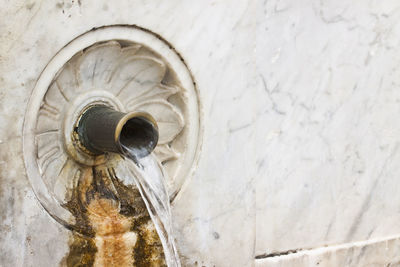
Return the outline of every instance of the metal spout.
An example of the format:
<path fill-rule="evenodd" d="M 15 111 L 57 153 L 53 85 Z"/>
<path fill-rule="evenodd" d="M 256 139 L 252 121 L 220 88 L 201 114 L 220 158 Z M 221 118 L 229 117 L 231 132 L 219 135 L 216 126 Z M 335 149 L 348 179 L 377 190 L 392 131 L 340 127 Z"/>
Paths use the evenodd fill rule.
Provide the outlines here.
<path fill-rule="evenodd" d="M 104 105 L 96 105 L 89 108 L 84 112 L 79 121 L 77 130 L 81 144 L 91 153 L 97 155 L 107 152 L 111 152 L 118 153 L 139 158 L 145 157 L 153 151 L 157 144 L 159 135 L 156 122 L 150 114 L 143 112 L 122 113 Z"/>

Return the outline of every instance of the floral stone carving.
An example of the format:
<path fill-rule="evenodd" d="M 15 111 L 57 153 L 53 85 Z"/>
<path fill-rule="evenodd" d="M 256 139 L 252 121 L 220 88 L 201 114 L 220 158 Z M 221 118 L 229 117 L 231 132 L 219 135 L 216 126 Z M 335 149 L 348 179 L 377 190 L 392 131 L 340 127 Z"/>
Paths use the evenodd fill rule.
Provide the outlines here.
<path fill-rule="evenodd" d="M 81 150 L 74 137 L 75 124 L 86 107 L 95 103 L 105 104 L 123 112 L 138 111 L 148 112 L 156 119 L 159 129 L 159 143 L 153 153 L 164 170 L 171 199 L 175 198 L 189 174 L 197 155 L 199 145 L 200 121 L 197 95 L 190 73 L 181 59 L 170 46 L 156 36 L 136 28 L 117 26 L 104 28 L 82 35 L 61 50 L 48 65 L 39 79 L 31 97 L 24 124 L 24 155 L 28 176 L 38 198 L 47 211 L 57 220 L 69 227 L 76 229 L 77 217 L 68 207 L 74 199 L 74 193 L 94 166 L 99 166 L 128 186 L 130 173 L 127 163 L 121 156 L 112 153 L 94 157 Z"/>

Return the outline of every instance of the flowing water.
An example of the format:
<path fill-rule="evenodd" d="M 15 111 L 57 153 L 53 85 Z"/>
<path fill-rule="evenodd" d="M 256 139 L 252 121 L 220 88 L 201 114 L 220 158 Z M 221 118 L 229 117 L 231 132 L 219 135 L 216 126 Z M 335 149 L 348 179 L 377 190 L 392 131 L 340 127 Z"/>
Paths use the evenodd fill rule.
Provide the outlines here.
<path fill-rule="evenodd" d="M 159 236 L 163 247 L 166 262 L 169 267 L 179 267 L 181 266 L 173 236 L 171 219 L 170 202 L 164 176 L 160 166 L 152 155 L 142 158 L 137 158 L 137 151 L 129 149 L 129 147 L 123 146 L 127 156 L 135 163 L 130 165 L 132 172 L 136 174 L 132 178 L 137 186 L 142 197 Z"/>

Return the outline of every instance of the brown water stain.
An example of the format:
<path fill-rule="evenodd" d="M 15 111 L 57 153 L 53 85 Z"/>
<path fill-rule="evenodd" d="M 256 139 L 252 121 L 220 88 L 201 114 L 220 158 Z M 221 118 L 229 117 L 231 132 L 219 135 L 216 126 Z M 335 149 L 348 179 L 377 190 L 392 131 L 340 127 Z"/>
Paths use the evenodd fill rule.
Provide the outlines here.
<path fill-rule="evenodd" d="M 99 166 L 91 169 L 85 169 L 79 183 L 72 193 L 72 198 L 65 206 L 74 216 L 76 220 L 70 244 L 70 250 L 64 261 L 65 265 L 69 267 L 92 266 L 97 267 L 104 266 L 116 266 L 120 267 L 131 266 L 166 266 L 162 245 L 143 201 L 137 188 L 125 185 L 117 178 L 113 169 L 105 166 Z"/>

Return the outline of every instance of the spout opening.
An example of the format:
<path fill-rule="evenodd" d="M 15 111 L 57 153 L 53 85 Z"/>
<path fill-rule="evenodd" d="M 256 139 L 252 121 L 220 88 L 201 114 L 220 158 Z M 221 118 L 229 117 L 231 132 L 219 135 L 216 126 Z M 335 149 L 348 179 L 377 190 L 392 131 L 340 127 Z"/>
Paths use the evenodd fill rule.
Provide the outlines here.
<path fill-rule="evenodd" d="M 128 114 L 122 119 L 117 127 L 116 136 L 116 142 L 120 147 L 123 154 L 132 156 L 133 155 L 138 158 L 144 157 L 148 155 L 153 151 L 157 144 L 159 136 L 158 132 L 158 128 L 156 123 L 154 119 L 148 113 L 132 113 Z"/>

